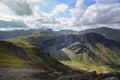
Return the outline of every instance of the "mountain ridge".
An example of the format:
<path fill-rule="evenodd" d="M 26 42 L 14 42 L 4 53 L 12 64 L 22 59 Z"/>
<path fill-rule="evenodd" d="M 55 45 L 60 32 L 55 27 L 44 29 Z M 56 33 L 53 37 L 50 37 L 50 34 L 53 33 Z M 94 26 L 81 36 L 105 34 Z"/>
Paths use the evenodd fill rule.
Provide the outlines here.
<path fill-rule="evenodd" d="M 119 38 L 120 30 L 106 27 L 101 27 L 99 28 L 89 29 L 81 31 L 80 30 L 80 34 L 83 34 L 92 32 L 100 34 L 106 37 L 107 38 L 112 39 L 116 41 L 120 42 L 120 36 Z"/>

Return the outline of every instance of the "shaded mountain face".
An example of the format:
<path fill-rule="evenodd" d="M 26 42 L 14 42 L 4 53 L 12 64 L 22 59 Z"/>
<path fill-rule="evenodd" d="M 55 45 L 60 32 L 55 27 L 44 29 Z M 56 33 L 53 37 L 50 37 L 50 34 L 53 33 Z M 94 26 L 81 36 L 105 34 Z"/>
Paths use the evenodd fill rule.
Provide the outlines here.
<path fill-rule="evenodd" d="M 3 39 L 12 38 L 25 35 L 30 34 L 37 31 L 38 30 L 34 30 L 30 29 L 32 30 L 20 30 L 8 31 L 0 31 L 0 39 Z"/>
<path fill-rule="evenodd" d="M 80 34 L 88 33 L 93 32 L 98 33 L 110 39 L 112 39 L 116 41 L 120 42 L 120 38 L 119 33 L 120 35 L 120 30 L 119 29 L 115 29 L 104 27 L 100 27 L 102 28 L 91 29 L 85 30 L 80 32 Z"/>
<path fill-rule="evenodd" d="M 78 35 L 67 35 L 59 36 L 49 40 L 44 41 L 40 46 L 39 44 L 39 48 L 45 49 L 44 50 L 49 52 L 51 55 L 52 56 L 56 58 L 56 59 L 60 59 L 73 60 L 82 61 L 88 63 L 86 62 L 98 61 L 102 62 L 106 64 L 115 64 L 120 65 L 119 62 L 120 64 L 120 58 L 119 60 L 120 54 L 120 43 L 110 39 L 108 39 L 103 36 L 96 33 L 86 33 L 88 34 Z"/>

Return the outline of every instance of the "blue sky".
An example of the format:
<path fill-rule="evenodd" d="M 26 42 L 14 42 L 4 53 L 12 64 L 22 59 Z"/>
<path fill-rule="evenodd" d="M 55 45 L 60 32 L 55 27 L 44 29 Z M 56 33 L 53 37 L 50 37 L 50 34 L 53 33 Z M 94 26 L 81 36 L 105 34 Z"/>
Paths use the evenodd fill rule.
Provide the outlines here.
<path fill-rule="evenodd" d="M 44 12 L 49 13 L 53 10 L 56 5 L 61 4 L 67 4 L 69 7 L 69 9 L 75 8 L 76 2 L 76 0 L 46 0 L 47 5 L 44 5 L 40 4 L 40 10 Z M 84 0 L 84 4 L 87 6 L 91 6 L 91 5 L 95 4 L 95 0 Z M 59 14 L 60 15 L 56 17 L 70 17 L 68 9 L 65 13 Z"/>
<path fill-rule="evenodd" d="M 47 0 L 45 1 L 49 4 L 47 5 L 40 5 L 40 9 L 45 12 L 51 12 L 52 10 L 55 6 L 55 5 L 59 4 L 63 4 L 61 3 L 66 4 L 70 7 L 68 8 L 74 8 L 76 3 L 76 0 Z M 95 0 L 84 0 L 84 3 L 86 6 L 90 6 L 96 3 Z M 120 0 L 117 1 L 120 2 Z"/>
<path fill-rule="evenodd" d="M 91 6 L 91 5 L 95 4 L 95 0 L 85 0 L 85 2 L 84 2 L 86 6 Z"/>
<path fill-rule="evenodd" d="M 49 4 L 47 5 L 40 5 L 40 9 L 45 12 L 49 12 L 48 13 L 52 11 L 55 6 L 55 5 L 60 4 L 66 4 L 70 7 L 68 8 L 74 8 L 76 3 L 76 0 L 47 0 L 45 1 Z M 95 4 L 95 0 L 84 0 L 84 2 L 86 6 L 91 6 L 89 5 Z"/>
<path fill-rule="evenodd" d="M 76 3 L 76 0 L 46 0 L 46 1 L 48 5 L 40 5 L 40 10 L 41 10 L 48 13 L 52 11 L 54 7 L 58 4 L 66 4 L 70 7 L 68 8 L 74 8 Z"/>

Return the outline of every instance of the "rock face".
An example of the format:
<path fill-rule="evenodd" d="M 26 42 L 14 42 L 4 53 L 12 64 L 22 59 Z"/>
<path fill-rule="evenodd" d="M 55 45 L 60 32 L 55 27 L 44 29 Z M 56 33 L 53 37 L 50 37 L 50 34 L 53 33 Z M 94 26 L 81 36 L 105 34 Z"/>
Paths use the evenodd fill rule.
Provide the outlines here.
<path fill-rule="evenodd" d="M 51 55 L 52 56 L 56 58 L 57 59 L 65 59 L 70 60 L 68 59 L 72 60 L 75 59 L 73 60 L 78 60 L 78 58 L 81 60 L 88 62 L 91 61 L 101 61 L 107 64 L 115 64 L 113 63 L 120 65 L 118 62 L 120 62 L 119 58 L 120 56 L 120 43 L 113 40 L 107 39 L 103 36 L 96 33 L 86 33 L 88 34 L 78 35 L 66 35 L 55 37 L 55 38 L 44 41 L 39 47 L 45 50 L 46 51 L 48 51 Z"/>

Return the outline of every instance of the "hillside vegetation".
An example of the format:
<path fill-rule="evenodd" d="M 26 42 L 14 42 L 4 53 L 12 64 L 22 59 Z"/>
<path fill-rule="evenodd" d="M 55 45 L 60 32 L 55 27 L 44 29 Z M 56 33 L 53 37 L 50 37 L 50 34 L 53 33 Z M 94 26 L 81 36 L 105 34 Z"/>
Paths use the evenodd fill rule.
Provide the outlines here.
<path fill-rule="evenodd" d="M 67 71 L 71 70 L 69 69 L 60 63 L 55 60 L 51 57 L 50 57 L 48 53 L 43 53 L 39 50 L 33 46 L 31 45 L 26 45 L 22 43 L 13 44 L 13 43 L 8 42 L 4 41 L 0 41 L 0 67 L 3 68 L 1 67 L 6 68 L 4 67 L 8 68 L 6 67 L 22 68 L 35 68 L 47 70 L 58 71 Z"/>

